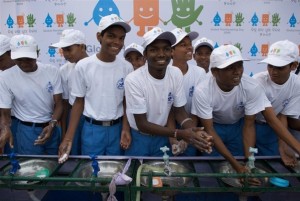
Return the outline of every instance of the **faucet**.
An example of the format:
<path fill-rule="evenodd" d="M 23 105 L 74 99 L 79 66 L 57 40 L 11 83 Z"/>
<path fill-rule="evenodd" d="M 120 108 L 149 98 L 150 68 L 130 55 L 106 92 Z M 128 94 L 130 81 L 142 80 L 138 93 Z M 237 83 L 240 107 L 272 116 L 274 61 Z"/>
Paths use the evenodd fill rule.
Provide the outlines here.
<path fill-rule="evenodd" d="M 169 148 L 166 146 L 162 147 L 159 149 L 164 153 L 163 158 L 165 166 L 164 169 L 164 173 L 167 175 L 165 176 L 170 176 L 172 175 L 172 171 L 170 166 L 169 165 L 169 155 L 165 152 L 169 151 Z"/>
<path fill-rule="evenodd" d="M 16 154 L 13 152 L 9 154 L 10 162 L 12 166 L 12 167 L 9 173 L 12 175 L 14 175 L 18 170 L 18 169 L 22 168 L 21 167 L 18 161 L 18 160 L 15 159 Z"/>
<path fill-rule="evenodd" d="M 258 154 L 256 153 L 258 153 L 258 149 L 256 148 L 249 147 L 250 156 L 248 158 L 247 167 L 251 170 L 255 168 L 255 164 L 254 163 L 255 160 L 254 153 Z"/>
<path fill-rule="evenodd" d="M 96 155 L 91 155 L 90 158 L 91 156 L 92 164 L 93 171 L 92 175 L 96 177 L 97 177 L 98 173 L 100 170 L 100 168 L 97 160 L 96 159 Z"/>

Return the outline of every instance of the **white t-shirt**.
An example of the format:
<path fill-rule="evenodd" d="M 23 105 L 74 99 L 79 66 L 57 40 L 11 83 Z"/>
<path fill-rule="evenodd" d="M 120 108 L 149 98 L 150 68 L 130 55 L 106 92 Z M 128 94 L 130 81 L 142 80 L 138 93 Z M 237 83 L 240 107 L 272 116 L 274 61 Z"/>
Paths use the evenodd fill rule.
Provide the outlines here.
<path fill-rule="evenodd" d="M 188 114 L 190 114 L 191 113 L 192 99 L 194 92 L 196 86 L 202 81 L 206 78 L 206 73 L 204 69 L 194 65 L 190 65 L 189 64 L 187 73 L 183 76 L 183 84 L 185 95 L 186 95 L 187 103 L 185 106 L 185 109 Z"/>
<path fill-rule="evenodd" d="M 172 106 L 177 107 L 181 107 L 186 104 L 186 100 L 183 89 L 183 76 L 181 71 L 177 67 L 171 66 L 167 66 L 165 77 L 161 80 L 153 78 L 149 73 L 148 69 L 148 64 L 142 67 L 129 74 L 125 80 L 125 86 L 126 102 L 127 110 L 126 110 L 129 123 L 132 128 L 137 129 L 136 123 L 133 114 L 147 114 L 147 120 L 152 123 L 159 125 L 164 126 L 166 125 L 169 113 Z"/>
<path fill-rule="evenodd" d="M 71 106 L 74 102 L 75 101 L 75 97 L 71 95 L 72 81 L 73 78 L 74 80 L 74 75 L 75 67 L 76 63 L 73 63 L 67 62 L 60 68 L 60 72 L 62 79 L 62 83 L 63 91 L 62 98 L 64 99 L 68 99 Z"/>
<path fill-rule="evenodd" d="M 246 75 L 243 75 L 240 84 L 232 89 L 230 92 L 225 92 L 220 89 L 217 84 L 215 77 L 211 75 L 211 76 L 202 82 L 197 86 L 193 97 L 192 108 L 192 114 L 196 115 L 204 119 L 213 119 L 214 122 L 221 124 L 233 124 L 246 115 L 253 115 L 265 109 L 267 99 L 264 93 L 262 88 L 256 83 L 254 79 Z"/>
<path fill-rule="evenodd" d="M 280 113 L 284 115 L 296 118 L 300 115 L 300 81 L 299 77 L 295 74 L 291 72 L 289 79 L 284 84 L 280 85 L 277 84 L 272 81 L 268 73 L 268 71 L 264 71 L 256 74 L 253 76 L 263 88 L 268 99 L 271 103 L 276 115 Z M 262 114 L 257 115 L 257 119 L 261 121 L 265 121 L 265 120 Z"/>
<path fill-rule="evenodd" d="M 18 66 L 14 66 L 4 71 L 0 75 L 0 108 L 13 108 L 13 112 L 16 117 L 22 121 L 35 122 L 41 123 L 50 121 L 53 113 L 54 106 L 54 102 L 53 95 L 60 94 L 62 93 L 61 79 L 58 68 L 53 66 L 44 64 L 37 62 L 38 67 L 35 72 L 26 73 L 21 70 Z"/>
<path fill-rule="evenodd" d="M 75 78 L 72 85 L 71 94 L 76 97 L 84 97 L 85 101 L 84 109 L 83 113 L 84 115 L 94 119 L 103 121 L 116 119 L 123 116 L 124 82 L 125 78 L 133 69 L 131 64 L 125 60 L 116 57 L 115 61 L 111 62 L 103 62 L 97 58 L 96 54 L 91 56 L 83 59 L 78 62 L 75 67 Z"/>

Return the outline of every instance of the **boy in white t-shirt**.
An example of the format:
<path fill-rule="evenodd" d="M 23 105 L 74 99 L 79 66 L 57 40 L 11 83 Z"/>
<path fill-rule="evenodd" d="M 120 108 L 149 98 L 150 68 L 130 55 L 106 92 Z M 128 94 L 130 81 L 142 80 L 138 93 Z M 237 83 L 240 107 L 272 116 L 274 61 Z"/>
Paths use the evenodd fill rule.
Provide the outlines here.
<path fill-rule="evenodd" d="M 233 156 L 249 156 L 248 152 L 249 146 L 254 145 L 255 137 L 255 114 L 265 109 L 265 104 L 266 98 L 260 86 L 251 78 L 243 74 L 243 61 L 246 60 L 242 58 L 240 50 L 232 45 L 223 45 L 214 49 L 210 58 L 210 63 L 211 75 L 199 85 L 196 87 L 193 98 L 192 110 L 192 114 L 198 116 L 206 132 L 214 137 L 215 141 L 214 151 L 208 156 L 217 156 L 221 155 L 230 162 L 233 168 L 239 173 L 248 172 L 247 168 L 237 161 Z M 243 147 L 243 142 L 245 143 Z"/>
<path fill-rule="evenodd" d="M 160 156 L 164 155 L 160 148 L 169 145 L 168 137 L 172 137 L 185 140 L 187 142 L 192 144 L 200 150 L 209 152 L 212 145 L 212 138 L 208 137 L 206 133 L 199 128 L 195 128 L 193 122 L 188 119 L 189 117 L 184 108 L 186 100 L 183 90 L 183 77 L 182 73 L 178 68 L 168 65 L 171 59 L 171 45 L 176 42 L 175 36 L 170 32 L 164 32 L 160 27 L 155 27 L 143 36 L 144 41 L 143 45 L 144 49 L 144 53 L 147 63 L 127 76 L 125 80 L 125 90 L 127 111 L 126 111 L 129 123 L 131 128 L 132 140 L 131 146 L 125 151 L 125 155 L 146 156 Z M 177 129 L 165 127 L 172 105 L 174 109 L 175 119 L 182 124 L 183 129 Z"/>
<path fill-rule="evenodd" d="M 123 55 L 125 59 L 133 65 L 134 70 L 135 70 L 144 65 L 146 61 L 143 55 L 144 48 L 141 46 L 135 43 L 132 43 L 126 47 Z"/>
<path fill-rule="evenodd" d="M 123 109 L 124 99 L 124 82 L 126 75 L 133 71 L 132 65 L 128 62 L 118 57 L 117 56 L 123 47 L 126 34 L 131 30 L 130 26 L 126 23 L 117 15 L 113 14 L 102 17 L 98 27 L 97 38 L 101 45 L 100 52 L 81 60 L 76 64 L 75 71 L 75 78 L 72 86 L 71 95 L 76 96 L 71 113 L 70 122 L 65 136 L 60 146 L 59 156 L 63 158 L 58 162 L 64 162 L 70 152 L 74 135 L 82 112 L 85 119 L 82 131 L 82 147 L 81 151 L 83 155 L 121 155 L 120 139 L 124 132 L 130 136 L 129 126 L 127 121 L 123 121 L 122 117 L 124 113 Z"/>
<path fill-rule="evenodd" d="M 15 63 L 11 58 L 10 39 L 8 36 L 0 34 L 0 73 L 14 66 L 15 64 Z M 17 143 L 15 133 L 17 125 L 17 120 L 13 115 L 12 113 L 11 120 L 12 120 L 11 125 L 11 130 L 13 135 L 14 143 L 14 151 L 17 152 Z M 6 144 L 5 148 L 4 153 L 10 153 L 11 151 L 9 144 Z M 2 151 L 4 150 L 0 150 L 0 153 L 4 152 Z M 1 131 L 1 127 L 0 125 L 0 129 Z"/>
<path fill-rule="evenodd" d="M 61 121 L 62 131 L 62 137 L 64 137 L 69 121 L 70 112 L 75 100 L 75 97 L 71 95 L 72 83 L 72 79 L 74 79 L 75 66 L 77 62 L 84 58 L 88 57 L 86 50 L 86 44 L 85 46 L 86 41 L 85 36 L 80 30 L 71 29 L 67 29 L 62 32 L 59 42 L 49 46 L 56 48 L 61 48 L 64 58 L 68 61 L 64 65 L 60 67 L 60 73 L 62 78 L 64 110 Z M 75 155 L 81 155 L 81 133 L 83 125 L 84 119 L 83 115 L 81 115 L 80 121 L 77 128 L 75 132 L 72 147 L 70 154 Z"/>
<path fill-rule="evenodd" d="M 255 118 L 257 113 L 262 112 L 267 121 L 273 129 L 277 131 L 282 139 L 289 144 L 300 154 L 300 145 L 280 122 L 276 116 L 273 109 L 262 88 L 253 78 L 243 74 L 243 59 L 238 48 L 231 45 L 223 45 L 214 49 L 211 56 L 211 68 L 212 76 L 197 86 L 194 96 L 192 108 L 192 113 L 198 116 L 207 133 L 213 136 L 215 140 L 215 147 L 218 152 L 214 151 L 212 155 L 221 155 L 230 162 L 233 168 L 239 173 L 248 172 L 248 168 L 240 164 L 233 156 L 244 155 L 247 159 L 249 156 L 249 147 L 255 147 Z M 261 182 L 253 179 L 253 184 L 256 185 Z"/>
<path fill-rule="evenodd" d="M 15 61 L 16 65 L 1 73 L 0 93 L 1 123 L 4 127 L 2 134 L 1 144 L 7 140 L 12 138 L 10 129 L 11 115 L 11 109 L 14 108 L 14 115 L 19 121 L 16 134 L 18 150 L 18 153 L 35 155 L 50 154 L 54 155 L 58 153 L 58 146 L 60 139 L 60 133 L 56 125 L 61 116 L 63 108 L 62 101 L 62 93 L 61 78 L 58 70 L 55 66 L 46 65 L 36 61 L 37 57 L 37 44 L 34 38 L 28 35 L 17 35 L 12 37 L 10 42 L 11 52 L 11 58 Z"/>
<path fill-rule="evenodd" d="M 298 119 L 300 112 L 300 80 L 296 74 L 292 73 L 297 67 L 299 51 L 297 45 L 287 40 L 274 42 L 270 47 L 267 58 L 261 61 L 260 63 L 267 63 L 267 71 L 261 72 L 254 75 L 253 78 L 257 80 L 264 90 L 267 97 L 271 103 L 276 116 L 285 127 L 288 127 L 287 122 L 287 118 L 291 118 Z M 256 137 L 256 145 L 258 149 L 258 155 L 270 156 L 273 155 L 281 155 L 284 163 L 289 166 L 295 166 L 297 162 L 294 154 L 289 153 L 285 142 L 278 138 L 275 131 L 267 124 L 265 119 L 262 114 L 258 114 L 256 118 Z"/>
<path fill-rule="evenodd" d="M 188 61 L 192 59 L 193 54 L 193 50 L 192 41 L 198 37 L 198 33 L 193 31 L 187 33 L 180 28 L 176 28 L 171 31 L 176 38 L 176 42 L 172 46 L 172 61 L 173 61 L 172 65 L 179 68 L 183 75 L 183 88 L 184 92 L 187 102 L 185 106 L 185 110 L 190 116 L 191 112 L 192 96 L 193 98 L 194 89 L 200 81 L 204 80 L 206 76 L 205 70 L 194 65 L 188 63 Z M 169 138 L 172 146 L 172 150 L 174 154 L 178 155 L 178 154 L 186 156 L 195 156 L 197 152 L 196 148 L 191 145 L 187 145 L 183 140 L 179 141 L 173 138 Z M 174 123 L 175 121 L 173 115 L 171 116 Z M 176 126 L 180 128 L 180 124 Z"/>

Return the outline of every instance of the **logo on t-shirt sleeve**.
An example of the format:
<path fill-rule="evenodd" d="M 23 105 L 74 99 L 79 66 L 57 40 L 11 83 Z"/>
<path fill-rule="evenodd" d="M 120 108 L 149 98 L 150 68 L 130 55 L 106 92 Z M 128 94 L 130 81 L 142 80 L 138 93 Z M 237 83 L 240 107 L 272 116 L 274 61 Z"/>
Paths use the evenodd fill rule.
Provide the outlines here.
<path fill-rule="evenodd" d="M 120 89 L 124 89 L 124 78 L 120 78 L 122 79 L 118 80 L 117 84 L 117 88 Z"/>

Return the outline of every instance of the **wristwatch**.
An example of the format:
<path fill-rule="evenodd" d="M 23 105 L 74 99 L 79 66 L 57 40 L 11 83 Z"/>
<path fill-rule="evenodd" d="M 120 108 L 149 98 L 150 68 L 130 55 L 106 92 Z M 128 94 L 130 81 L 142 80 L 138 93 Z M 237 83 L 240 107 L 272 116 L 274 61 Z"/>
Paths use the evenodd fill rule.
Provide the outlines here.
<path fill-rule="evenodd" d="M 49 123 L 49 124 L 52 128 L 56 127 L 58 121 L 54 119 L 52 119 Z"/>

